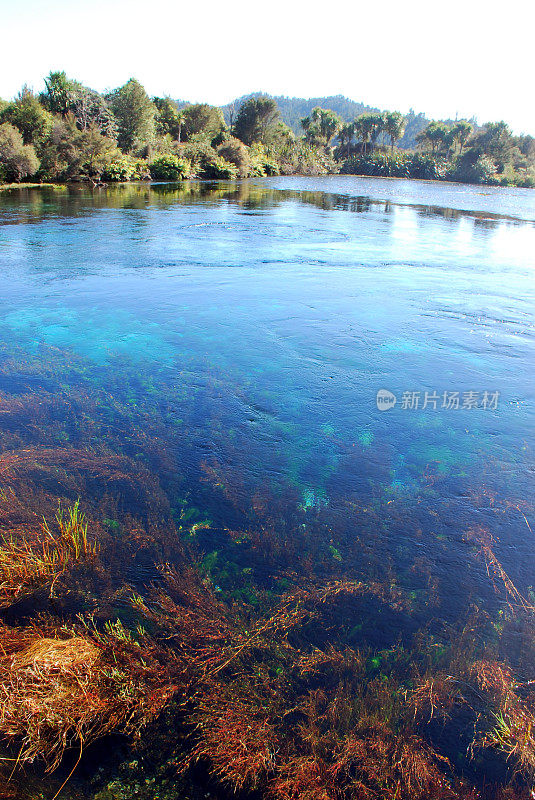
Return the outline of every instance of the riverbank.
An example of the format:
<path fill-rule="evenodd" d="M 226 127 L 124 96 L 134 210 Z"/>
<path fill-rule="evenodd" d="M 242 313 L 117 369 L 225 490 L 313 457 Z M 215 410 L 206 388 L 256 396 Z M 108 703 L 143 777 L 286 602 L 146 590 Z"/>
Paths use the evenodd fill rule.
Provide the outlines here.
<path fill-rule="evenodd" d="M 0 183 L 0 191 L 5 190 L 17 189 L 22 188 L 47 188 L 60 189 L 65 187 L 69 185 L 69 182 L 61 183 L 47 183 L 27 182 L 29 183 L 21 182 L 16 183 L 6 183 L 4 184 Z"/>

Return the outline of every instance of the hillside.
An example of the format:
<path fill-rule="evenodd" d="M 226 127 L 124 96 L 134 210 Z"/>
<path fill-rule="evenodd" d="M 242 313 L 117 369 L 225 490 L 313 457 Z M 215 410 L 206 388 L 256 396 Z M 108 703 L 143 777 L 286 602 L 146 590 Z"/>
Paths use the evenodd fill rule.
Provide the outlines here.
<path fill-rule="evenodd" d="M 331 109 L 342 117 L 346 121 L 350 121 L 363 112 L 377 110 L 363 103 L 351 100 L 341 95 L 327 97 L 303 98 L 280 96 L 273 96 L 279 107 L 283 121 L 297 134 L 302 134 L 300 123 L 301 118 L 308 115 L 314 107 L 318 106 Z M 270 96 L 265 93 L 259 92 L 243 96 L 222 108 L 227 122 L 229 122 L 231 110 L 236 110 L 243 102 L 251 97 Z"/>
<path fill-rule="evenodd" d="M 354 101 L 342 95 L 306 98 L 279 96 L 273 96 L 266 93 L 256 92 L 238 98 L 222 107 L 226 123 L 231 123 L 231 115 L 235 116 L 241 104 L 251 97 L 272 97 L 276 101 L 281 112 L 282 120 L 298 135 L 302 134 L 300 123 L 301 118 L 309 115 L 313 108 L 317 106 L 330 109 L 337 113 L 346 122 L 351 122 L 359 115 L 366 112 L 381 110 L 376 106 L 371 106 L 361 102 Z M 411 109 L 407 116 L 405 134 L 397 146 L 407 149 L 414 148 L 416 144 L 416 135 L 425 128 L 430 120 L 423 114 L 418 114 Z M 177 100 L 179 107 L 187 106 L 187 101 Z"/>

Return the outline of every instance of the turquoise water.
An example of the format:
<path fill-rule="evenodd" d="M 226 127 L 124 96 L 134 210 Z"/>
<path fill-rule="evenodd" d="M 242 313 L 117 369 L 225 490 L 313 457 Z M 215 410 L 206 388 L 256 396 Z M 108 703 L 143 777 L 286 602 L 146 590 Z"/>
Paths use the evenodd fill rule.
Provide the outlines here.
<path fill-rule="evenodd" d="M 267 488 L 277 496 L 291 490 L 302 506 L 343 521 L 346 536 L 365 536 L 367 527 L 355 509 L 384 509 L 379 546 L 407 575 L 418 553 L 425 555 L 440 574 L 444 592 L 459 593 L 470 548 L 464 536 L 474 525 L 486 525 L 502 543 L 504 564 L 524 587 L 532 583 L 535 543 L 530 527 L 533 484 L 535 192 L 334 176 L 333 178 L 270 178 L 238 184 L 136 185 L 104 189 L 18 190 L 0 193 L 0 337 L 32 356 L 44 346 L 79 355 L 98 384 L 113 366 L 116 392 L 128 390 L 133 405 L 151 393 L 156 404 L 166 401 L 170 449 L 181 452 L 182 485 L 220 527 L 229 527 L 228 510 L 214 487 L 207 489 L 205 474 L 218 476 L 212 483 L 229 485 L 240 502 Z M 378 410 L 375 396 L 382 388 L 394 393 L 398 403 L 388 411 Z M 444 393 L 459 392 L 460 408 L 442 408 Z M 419 393 L 419 408 L 403 408 L 403 392 Z M 478 408 L 463 408 L 469 393 L 475 394 Z M 426 391 L 439 399 L 422 408 Z M 462 591 L 483 591 L 482 587 L 465 584 Z"/>

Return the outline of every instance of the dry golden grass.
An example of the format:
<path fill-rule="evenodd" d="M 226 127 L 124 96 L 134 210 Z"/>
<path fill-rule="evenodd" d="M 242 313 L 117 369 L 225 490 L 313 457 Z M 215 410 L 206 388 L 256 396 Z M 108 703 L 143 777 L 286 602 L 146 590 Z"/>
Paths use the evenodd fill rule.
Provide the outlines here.
<path fill-rule="evenodd" d="M 52 767 L 57 766 L 65 749 L 76 741 L 80 744 L 93 732 L 104 724 L 106 702 L 93 688 L 98 675 L 100 651 L 91 641 L 78 635 L 69 639 L 37 638 L 22 650 L 3 659 L 0 664 L 0 732 L 7 737 L 15 737 L 22 742 L 18 760 L 27 762 L 43 756 Z"/>
<path fill-rule="evenodd" d="M 19 747 L 18 763 L 25 763 L 41 759 L 50 771 L 58 767 L 66 748 L 76 748 L 80 753 L 87 743 L 115 731 L 134 736 L 167 702 L 175 687 L 165 683 L 157 673 L 157 664 L 151 663 L 151 652 L 127 643 L 119 643 L 115 637 L 102 635 L 97 642 L 88 635 L 72 633 L 67 639 L 45 634 L 37 629 L 15 629 L 0 626 L 0 734 Z"/>

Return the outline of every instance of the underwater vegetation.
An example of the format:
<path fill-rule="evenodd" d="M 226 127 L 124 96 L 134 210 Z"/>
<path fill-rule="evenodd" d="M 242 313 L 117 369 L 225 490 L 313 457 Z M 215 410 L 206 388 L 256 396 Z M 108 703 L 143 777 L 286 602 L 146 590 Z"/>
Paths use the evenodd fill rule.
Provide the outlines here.
<path fill-rule="evenodd" d="M 499 543 L 483 525 L 462 532 L 468 556 L 459 578 L 454 613 L 447 616 L 448 589 L 430 556 L 387 534 L 409 527 L 421 537 L 427 511 L 401 497 L 369 495 L 365 503 L 348 494 L 334 514 L 327 501 L 306 503 L 293 486 L 245 486 L 237 469 L 210 459 L 192 466 L 188 429 L 189 400 L 172 395 L 161 375 L 147 375 L 124 360 L 93 370 L 67 350 L 39 348 L 31 355 L 5 345 L 0 364 L 0 798 L 89 798 L 96 800 L 218 797 L 321 800 L 530 799 L 535 778 L 535 607 L 530 593 L 517 588 L 502 562 Z M 511 512 L 508 504 L 473 486 L 473 499 L 484 514 Z M 515 505 L 513 511 L 529 522 L 529 507 Z M 437 532 L 436 558 L 444 558 L 445 547 Z M 176 424 L 172 403 L 180 404 L 182 424 Z M 429 492 L 444 478 L 433 472 Z M 468 592 L 468 576 L 478 588 Z"/>

